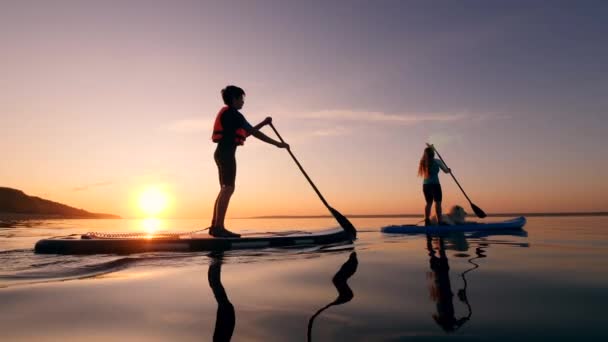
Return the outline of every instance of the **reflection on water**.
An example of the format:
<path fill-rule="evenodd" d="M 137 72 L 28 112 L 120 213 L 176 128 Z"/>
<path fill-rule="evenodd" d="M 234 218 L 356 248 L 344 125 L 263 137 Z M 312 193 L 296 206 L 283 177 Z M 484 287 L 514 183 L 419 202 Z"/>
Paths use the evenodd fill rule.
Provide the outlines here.
<path fill-rule="evenodd" d="M 462 290 L 462 294 L 459 298 L 467 303 L 469 310 L 469 314 L 465 317 L 457 319 L 454 311 L 452 287 L 449 274 L 449 265 L 445 247 L 444 238 L 441 237 L 434 239 L 427 235 L 427 248 L 429 252 L 431 272 L 428 273 L 430 281 L 429 288 L 431 299 L 436 302 L 436 309 L 437 313 L 433 314 L 433 318 L 438 325 L 442 327 L 445 332 L 453 332 L 459 328 L 470 319 L 471 315 L 470 306 L 466 297 L 466 287 Z M 437 247 L 434 248 L 432 242 L 436 243 Z M 436 250 L 434 249 L 438 249 L 438 257 Z"/>
<path fill-rule="evenodd" d="M 142 227 L 145 233 L 152 235 L 158 232 L 161 228 L 162 223 L 164 222 L 160 220 L 160 219 L 152 217 L 142 220 Z"/>
<path fill-rule="evenodd" d="M 222 251 L 217 253 L 211 253 L 209 256 L 211 260 L 208 271 L 208 281 L 218 305 L 216 317 L 216 321 L 213 336 L 213 341 L 215 342 L 230 341 L 235 327 L 235 311 L 233 306 L 229 299 L 225 290 L 221 282 L 221 270 L 224 254 Z"/>
<path fill-rule="evenodd" d="M 529 247 L 529 243 L 516 243 L 505 241 L 493 241 L 486 239 L 493 235 L 500 235 L 509 234 L 517 236 L 528 236 L 525 230 L 511 232 L 487 232 L 472 234 L 476 238 L 482 238 L 477 240 L 462 233 L 453 233 L 435 236 L 426 235 L 426 247 L 428 252 L 430 268 L 428 274 L 430 299 L 436 303 L 436 312 L 432 316 L 435 322 L 447 333 L 455 332 L 471 319 L 473 311 L 467 295 L 468 282 L 466 278 L 467 274 L 481 267 L 475 260 L 487 257 L 485 249 L 494 243 L 510 245 L 520 247 Z M 446 251 L 451 249 L 460 252 L 453 255 L 459 258 L 468 258 L 467 262 L 473 266 L 460 273 L 463 284 L 462 288 L 458 290 L 457 297 L 467 308 L 467 314 L 458 318 L 456 316 L 454 307 L 452 286 L 449 273 L 450 269 L 448 257 Z M 476 244 L 475 249 L 475 256 L 471 257 L 467 253 L 472 243 Z"/>
<path fill-rule="evenodd" d="M 386 218 L 353 220 L 354 225 L 364 227 L 354 245 L 322 249 L 311 247 L 228 252 L 224 254 L 194 253 L 150 253 L 130 256 L 104 255 L 80 257 L 33 254 L 34 241 L 47 236 L 96 231 L 125 231 L 141 227 L 141 221 L 99 220 L 58 220 L 24 224 L 0 230 L 0 288 L 2 340 L 83 340 L 92 337 L 108 340 L 187 341 L 293 341 L 312 340 L 335 341 L 465 340 L 606 340 L 605 321 L 608 244 L 608 218 L 547 219 L 531 218 L 526 231 L 453 234 L 442 236 L 386 236 L 378 232 L 379 227 L 397 223 Z M 296 221 L 274 220 L 235 220 L 233 226 L 246 233 L 292 229 L 311 230 L 331 226 L 331 219 Z M 162 229 L 193 230 L 208 221 L 164 221 Z"/>
<path fill-rule="evenodd" d="M 358 261 L 356 252 L 352 252 L 346 262 L 339 269 L 332 279 L 334 285 L 338 292 L 338 296 L 336 299 L 320 309 L 314 314 L 311 317 L 308 324 L 307 337 L 309 342 L 312 340 L 312 331 L 315 318 L 331 306 L 340 305 L 349 302 L 354 298 L 354 294 L 346 281 L 357 271 Z"/>
<path fill-rule="evenodd" d="M 215 252 L 208 255 L 211 259 L 208 271 L 208 282 L 218 306 L 217 307 L 216 320 L 213 335 L 213 342 L 219 342 L 230 341 L 234 332 L 236 320 L 234 306 L 230 301 L 221 280 L 221 269 L 224 257 L 224 252 Z M 307 334 L 308 341 L 312 341 L 312 331 L 315 318 L 331 306 L 340 305 L 349 302 L 354 298 L 354 293 L 346 281 L 357 271 L 358 262 L 356 252 L 352 252 L 347 260 L 339 269 L 332 279 L 332 282 L 338 292 L 338 297 L 334 300 L 314 313 L 309 320 Z"/>

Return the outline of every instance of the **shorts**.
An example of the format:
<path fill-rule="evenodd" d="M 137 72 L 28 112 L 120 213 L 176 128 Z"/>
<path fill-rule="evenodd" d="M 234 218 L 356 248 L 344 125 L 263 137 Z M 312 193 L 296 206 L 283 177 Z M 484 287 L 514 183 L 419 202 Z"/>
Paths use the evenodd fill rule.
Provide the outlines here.
<path fill-rule="evenodd" d="M 236 149 L 236 145 L 232 146 L 225 146 L 218 144 L 214 154 L 214 159 L 218 168 L 219 178 L 219 182 L 221 186 L 235 186 L 236 170 L 236 161 L 235 157 Z"/>
<path fill-rule="evenodd" d="M 439 184 L 423 184 L 423 191 L 426 202 L 427 203 L 432 203 L 433 201 L 437 202 L 441 202 L 442 200 L 442 192 L 441 185 Z"/>

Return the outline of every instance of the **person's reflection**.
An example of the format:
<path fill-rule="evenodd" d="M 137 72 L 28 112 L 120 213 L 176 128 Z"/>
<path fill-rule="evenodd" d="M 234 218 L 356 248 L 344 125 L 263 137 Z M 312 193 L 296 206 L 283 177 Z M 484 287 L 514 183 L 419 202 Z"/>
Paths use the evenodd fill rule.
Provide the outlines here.
<path fill-rule="evenodd" d="M 211 259 L 208 272 L 208 281 L 218 305 L 216 320 L 213 337 L 214 342 L 230 341 L 235 327 L 235 311 L 233 306 L 229 300 L 221 281 L 221 268 L 223 260 L 223 252 L 216 252 L 209 255 Z"/>
<path fill-rule="evenodd" d="M 325 310 L 332 306 L 339 305 L 346 303 L 353 299 L 354 295 L 353 292 L 347 283 L 347 280 L 357 271 L 358 262 L 356 252 L 352 252 L 349 257 L 349 258 L 341 267 L 331 280 L 338 292 L 338 297 L 327 305 L 318 310 L 315 314 L 313 314 L 309 320 L 307 337 L 309 342 L 311 341 L 312 335 L 312 329 L 315 318 Z"/>
<path fill-rule="evenodd" d="M 462 276 L 465 281 L 465 287 L 458 292 L 459 299 L 467 305 L 468 311 L 468 315 L 459 319 L 455 318 L 455 312 L 453 302 L 453 293 L 451 287 L 449 272 L 449 265 L 443 236 L 436 239 L 439 256 L 433 247 L 433 239 L 427 235 L 427 247 L 430 258 L 430 264 L 431 272 L 428 273 L 430 281 L 429 288 L 431 299 L 436 302 L 436 308 L 437 312 L 433 315 L 433 319 L 447 332 L 454 332 L 470 319 L 472 312 L 466 294 L 466 284 L 465 274 L 478 266 L 464 272 Z M 483 257 L 482 250 L 478 248 L 479 257 Z"/>

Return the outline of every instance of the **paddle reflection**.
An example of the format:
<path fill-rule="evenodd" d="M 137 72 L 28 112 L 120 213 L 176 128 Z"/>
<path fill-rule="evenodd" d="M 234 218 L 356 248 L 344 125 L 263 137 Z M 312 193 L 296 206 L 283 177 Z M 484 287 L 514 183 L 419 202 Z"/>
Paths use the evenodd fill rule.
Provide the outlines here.
<path fill-rule="evenodd" d="M 321 308 L 314 314 L 310 317 L 308 325 L 307 338 L 309 342 L 312 340 L 312 330 L 314 321 L 320 314 L 331 306 L 340 305 L 348 302 L 354 298 L 354 293 L 346 281 L 357 271 L 358 262 L 356 252 L 352 252 L 346 262 L 339 269 L 332 279 L 334 285 L 338 292 L 338 297 L 333 301 Z"/>
<path fill-rule="evenodd" d="M 208 255 L 211 259 L 208 272 L 208 282 L 218 305 L 213 337 L 213 342 L 221 342 L 230 341 L 234 331 L 236 320 L 234 307 L 228 298 L 227 294 L 221 282 L 221 268 L 223 261 L 224 254 L 221 252 L 215 252 Z M 327 305 L 320 309 L 309 319 L 307 337 L 310 342 L 314 320 L 318 316 L 325 310 L 332 306 L 339 305 L 349 302 L 354 296 L 353 292 L 346 281 L 357 271 L 358 262 L 356 252 L 352 252 L 349 256 L 348 260 L 342 265 L 332 279 L 333 284 L 338 292 L 338 297 Z"/>
<path fill-rule="evenodd" d="M 434 320 L 444 331 L 449 333 L 454 332 L 464 325 L 472 317 L 473 311 L 467 295 L 468 282 L 466 277 L 468 273 L 473 271 L 480 267 L 475 261 L 478 259 L 486 258 L 486 250 L 492 243 L 501 244 L 506 244 L 518 247 L 529 247 L 529 243 L 512 243 L 501 241 L 493 241 L 483 240 L 476 242 L 475 255 L 471 257 L 468 253 L 458 253 L 453 256 L 463 258 L 464 257 L 468 258 L 467 262 L 472 266 L 459 274 L 462 279 L 463 287 L 457 291 L 457 297 L 466 307 L 467 313 L 457 319 L 453 299 L 454 295 L 449 273 L 450 269 L 449 262 L 446 251 L 451 249 L 460 252 L 466 252 L 470 249 L 471 242 L 466 238 L 464 234 L 452 234 L 447 236 L 436 236 L 434 237 L 427 235 L 427 249 L 429 257 L 430 271 L 427 273 L 429 281 L 429 288 L 430 298 L 436 303 L 436 312 L 432 316 Z M 483 238 L 490 236 L 486 233 Z M 521 234 L 525 236 L 525 232 Z"/>
<path fill-rule="evenodd" d="M 223 252 L 217 252 L 209 255 L 211 259 L 208 272 L 208 281 L 218 305 L 216 320 L 213 337 L 213 341 L 216 342 L 230 341 L 235 327 L 235 311 L 233 305 L 229 300 L 225 290 L 221 282 L 221 268 L 223 261 Z"/>

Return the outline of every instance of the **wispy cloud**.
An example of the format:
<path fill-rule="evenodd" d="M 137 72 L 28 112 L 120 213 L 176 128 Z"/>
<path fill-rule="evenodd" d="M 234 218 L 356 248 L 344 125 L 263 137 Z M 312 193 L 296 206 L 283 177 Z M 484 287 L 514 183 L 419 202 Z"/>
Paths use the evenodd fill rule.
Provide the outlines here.
<path fill-rule="evenodd" d="M 210 131 L 214 122 L 210 119 L 183 119 L 176 121 L 172 122 L 166 127 L 171 131 L 183 133 L 194 133 Z"/>
<path fill-rule="evenodd" d="M 312 135 L 325 137 L 334 136 L 340 136 L 347 135 L 351 133 L 351 130 L 347 128 L 343 127 L 336 127 L 332 128 L 320 129 L 312 132 Z"/>
<path fill-rule="evenodd" d="M 92 184 L 76 187 L 73 188 L 73 191 L 85 191 L 91 189 L 89 188 L 98 187 L 106 186 L 114 184 L 114 182 L 110 181 L 103 181 L 105 182 L 100 182 Z"/>
<path fill-rule="evenodd" d="M 472 118 L 469 114 L 464 113 L 448 114 L 437 113 L 423 114 L 419 113 L 415 114 L 390 114 L 382 112 L 367 112 L 359 111 L 337 110 L 326 110 L 315 112 L 301 114 L 297 116 L 306 119 L 329 120 L 336 120 L 358 122 L 385 123 L 411 125 L 428 122 L 451 122 Z"/>
<path fill-rule="evenodd" d="M 509 120 L 514 118 L 514 116 L 510 114 L 509 114 L 490 113 L 490 114 L 483 115 L 479 115 L 471 116 L 471 119 L 480 122 L 492 120 Z"/>
<path fill-rule="evenodd" d="M 458 134 L 449 133 L 443 132 L 437 132 L 430 135 L 429 136 L 426 142 L 431 143 L 438 147 L 452 143 L 461 142 L 463 141 L 463 136 Z"/>

